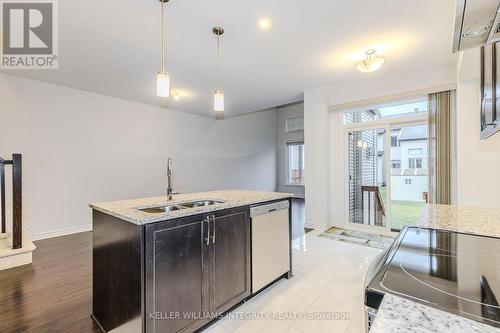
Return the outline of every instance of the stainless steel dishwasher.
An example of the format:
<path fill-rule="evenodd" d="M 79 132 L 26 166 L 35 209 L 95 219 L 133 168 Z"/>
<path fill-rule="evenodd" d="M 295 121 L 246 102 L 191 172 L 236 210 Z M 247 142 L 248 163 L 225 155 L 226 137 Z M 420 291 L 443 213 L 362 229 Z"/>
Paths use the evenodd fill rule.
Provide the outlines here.
<path fill-rule="evenodd" d="M 275 203 L 253 206 L 250 209 L 252 237 L 252 293 L 255 293 L 289 271 L 290 271 L 290 235 L 289 212 L 289 201 L 281 201 Z"/>

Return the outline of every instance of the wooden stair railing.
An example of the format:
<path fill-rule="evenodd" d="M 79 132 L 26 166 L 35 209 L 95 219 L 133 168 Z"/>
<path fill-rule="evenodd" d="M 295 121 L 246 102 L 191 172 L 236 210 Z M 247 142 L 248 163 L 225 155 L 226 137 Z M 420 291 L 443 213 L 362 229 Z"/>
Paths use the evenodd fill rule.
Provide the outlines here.
<path fill-rule="evenodd" d="M 13 249 L 18 249 L 22 247 L 22 154 L 13 154 L 12 160 L 5 160 L 0 157 L 0 192 L 1 200 L 0 198 L 1 220 L 1 229 L 2 233 L 6 233 L 6 220 L 5 197 L 5 165 L 12 165 L 12 190 L 13 198 L 12 202 L 13 204 L 12 245 Z"/>
<path fill-rule="evenodd" d="M 372 209 L 371 204 L 372 192 L 375 197 L 375 218 L 374 225 L 378 226 L 382 226 L 383 222 L 383 217 L 386 216 L 384 203 L 378 186 L 361 186 L 361 190 L 362 194 L 361 199 L 361 208 L 363 219 L 364 217 L 364 203 L 365 193 L 368 193 L 368 224 L 371 225 L 372 215 L 371 213 Z"/>

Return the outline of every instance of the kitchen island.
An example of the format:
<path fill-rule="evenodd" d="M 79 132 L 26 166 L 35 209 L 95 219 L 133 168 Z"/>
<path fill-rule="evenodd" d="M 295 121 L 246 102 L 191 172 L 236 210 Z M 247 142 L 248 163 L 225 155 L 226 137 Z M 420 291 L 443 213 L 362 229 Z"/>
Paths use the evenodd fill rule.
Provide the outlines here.
<path fill-rule="evenodd" d="M 252 246 L 252 242 L 250 210 L 253 206 L 272 203 L 286 203 L 287 213 L 286 257 L 289 263 L 280 278 L 292 277 L 291 250 L 291 194 L 232 190 L 176 195 L 170 201 L 165 197 L 149 198 L 89 204 L 93 211 L 93 287 L 92 316 L 104 332 L 194 332 L 251 297 L 259 290 L 252 290 Z"/>
<path fill-rule="evenodd" d="M 479 317 L 477 321 L 462 316 L 438 309 L 435 305 L 428 302 L 418 302 L 394 293 L 387 293 L 383 298 L 369 333 L 384 333 L 397 332 L 401 333 L 420 332 L 432 333 L 451 332 L 477 332 L 500 333 L 500 328 L 482 323 Z M 418 222 L 417 227 L 430 229 L 443 230 L 481 236 L 500 238 L 500 209 L 489 209 L 443 205 L 426 205 Z M 489 256 L 494 255 L 498 252 L 484 254 Z"/>

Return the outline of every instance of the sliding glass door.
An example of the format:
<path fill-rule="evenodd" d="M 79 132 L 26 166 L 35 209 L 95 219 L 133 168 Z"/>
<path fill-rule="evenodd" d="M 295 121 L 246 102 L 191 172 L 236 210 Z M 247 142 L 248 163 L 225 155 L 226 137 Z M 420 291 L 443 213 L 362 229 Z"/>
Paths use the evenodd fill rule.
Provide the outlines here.
<path fill-rule="evenodd" d="M 416 225 L 424 205 L 428 200 L 429 166 L 428 137 L 428 105 L 426 97 L 422 97 L 411 101 L 382 105 L 375 107 L 344 112 L 346 155 L 346 213 L 348 223 L 359 228 L 380 229 L 400 229 L 406 226 Z"/>
<path fill-rule="evenodd" d="M 387 184 L 386 145 L 386 128 L 369 128 L 371 129 L 353 130 L 348 132 L 348 185 L 349 207 L 349 222 L 357 224 L 382 227 L 386 227 L 388 217 L 386 204 L 387 198 Z"/>

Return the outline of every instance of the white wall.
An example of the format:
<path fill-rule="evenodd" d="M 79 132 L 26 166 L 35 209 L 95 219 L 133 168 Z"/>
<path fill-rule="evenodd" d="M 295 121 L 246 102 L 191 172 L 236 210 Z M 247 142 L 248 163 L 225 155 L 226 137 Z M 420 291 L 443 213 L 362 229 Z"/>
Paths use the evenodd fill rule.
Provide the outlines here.
<path fill-rule="evenodd" d="M 306 149 L 305 150 L 305 168 L 306 172 L 305 181 L 305 195 L 307 199 L 305 203 L 306 221 L 306 225 L 319 228 L 326 226 L 330 223 L 330 216 L 329 181 L 330 177 L 329 170 L 329 161 L 330 157 L 329 146 L 329 124 L 327 92 L 324 88 L 305 90 L 304 97 L 304 121 Z"/>
<path fill-rule="evenodd" d="M 287 143 L 304 141 L 304 131 L 297 131 L 289 133 L 286 133 L 286 120 L 292 118 L 304 117 L 304 104 L 302 103 L 295 104 L 278 108 L 279 129 L 278 138 L 278 159 L 279 163 L 278 180 L 278 191 L 283 192 L 292 193 L 297 197 L 304 198 L 305 194 L 304 186 L 286 185 L 287 172 Z M 306 175 L 307 177 L 307 171 L 305 171 Z M 305 147 L 306 151 L 307 147 Z"/>
<path fill-rule="evenodd" d="M 456 132 L 457 142 L 457 205 L 491 208 L 500 208 L 500 132 L 485 140 L 480 140 L 480 67 L 479 48 L 474 50 L 466 51 L 461 55 L 458 67 Z"/>
<path fill-rule="evenodd" d="M 188 192 L 235 188 L 274 191 L 277 183 L 277 139 L 278 117 L 276 111 L 267 111 L 218 121 L 208 118 L 34 81 L 0 73 L 0 156 L 7 157 L 16 152 L 23 154 L 24 221 L 34 226 L 34 235 L 38 238 L 89 229 L 91 225 L 91 213 L 88 202 L 115 200 L 139 197 L 164 195 L 166 191 L 166 157 L 174 157 L 174 184 L 183 186 L 183 192 Z"/>
<path fill-rule="evenodd" d="M 307 144 L 306 155 L 306 166 L 307 170 L 306 189 L 306 223 L 313 223 L 325 226 L 329 224 L 342 224 L 347 221 L 346 212 L 346 189 L 344 133 L 343 120 L 341 109 L 348 106 L 357 107 L 373 103 L 386 102 L 395 96 L 415 98 L 417 92 L 425 95 L 425 91 L 431 91 L 437 87 L 447 87 L 454 86 L 456 82 L 456 64 L 444 64 L 440 69 L 429 69 L 411 73 L 405 73 L 395 77 L 384 77 L 382 71 L 368 74 L 355 84 L 312 88 L 306 91 L 304 95 L 305 111 L 305 136 Z M 327 207 L 328 213 L 322 211 L 321 206 Z"/>

